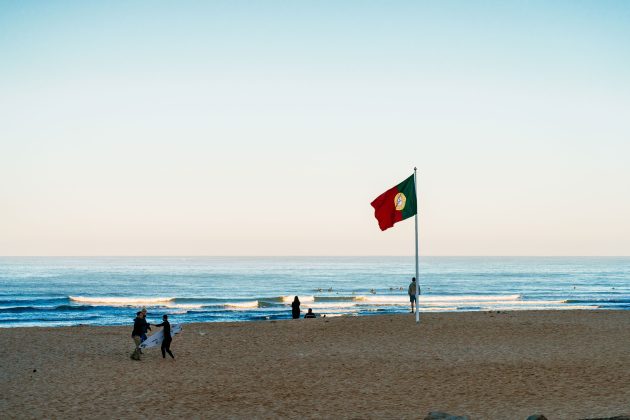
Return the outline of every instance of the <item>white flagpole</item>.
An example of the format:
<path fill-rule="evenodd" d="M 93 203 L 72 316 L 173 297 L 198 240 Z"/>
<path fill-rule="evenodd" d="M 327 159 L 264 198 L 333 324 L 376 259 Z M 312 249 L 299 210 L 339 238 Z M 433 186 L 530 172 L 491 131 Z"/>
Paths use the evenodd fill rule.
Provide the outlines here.
<path fill-rule="evenodd" d="M 419 280 L 419 256 L 418 233 L 418 210 L 416 207 L 415 224 L 415 253 L 416 285 L 416 296 L 415 294 L 416 302 L 416 321 L 417 325 L 420 321 L 419 300 L 420 289 Z M 417 177 L 416 172 L 418 168 L 414 167 L 414 190 L 416 201 L 416 205 L 418 208 L 417 182 Z"/>

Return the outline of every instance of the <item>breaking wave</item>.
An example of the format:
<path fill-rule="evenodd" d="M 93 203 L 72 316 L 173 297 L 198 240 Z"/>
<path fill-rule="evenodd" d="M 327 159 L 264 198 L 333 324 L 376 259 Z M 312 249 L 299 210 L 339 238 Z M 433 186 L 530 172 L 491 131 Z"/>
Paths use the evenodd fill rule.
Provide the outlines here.
<path fill-rule="evenodd" d="M 95 305 L 122 306 L 144 306 L 160 304 L 164 304 L 172 301 L 176 298 L 170 297 L 158 297 L 154 298 L 132 297 L 95 297 L 73 296 L 69 296 L 70 301 L 90 304 Z"/>
<path fill-rule="evenodd" d="M 256 301 L 236 302 L 232 302 L 224 304 L 226 308 L 239 309 L 243 309 L 258 308 L 259 303 L 258 300 L 254 300 Z"/>

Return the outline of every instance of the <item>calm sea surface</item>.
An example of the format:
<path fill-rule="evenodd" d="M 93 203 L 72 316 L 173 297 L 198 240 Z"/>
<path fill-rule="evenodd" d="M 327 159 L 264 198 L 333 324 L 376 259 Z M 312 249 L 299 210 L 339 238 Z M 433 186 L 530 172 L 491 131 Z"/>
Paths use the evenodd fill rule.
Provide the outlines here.
<path fill-rule="evenodd" d="M 409 311 L 408 284 L 415 271 L 413 257 L 229 257 L 133 257 L 65 258 L 0 257 L 0 327 L 79 325 L 130 325 L 138 308 L 148 307 L 150 321 L 156 321 L 164 312 L 176 323 L 230 321 L 249 321 L 290 318 L 290 303 L 295 295 L 299 295 L 303 311 L 311 307 L 315 313 L 328 316 L 398 313 Z M 630 309 L 630 257 L 423 257 L 420 264 L 421 312 L 447 311 L 520 310 L 547 309 Z"/>

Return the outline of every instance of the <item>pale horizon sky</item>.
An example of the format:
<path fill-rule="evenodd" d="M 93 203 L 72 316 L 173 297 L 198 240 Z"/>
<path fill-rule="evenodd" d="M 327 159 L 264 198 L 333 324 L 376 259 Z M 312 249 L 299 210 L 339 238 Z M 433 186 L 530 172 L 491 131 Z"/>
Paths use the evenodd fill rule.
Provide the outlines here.
<path fill-rule="evenodd" d="M 414 221 L 410 218 L 381 233 L 369 202 L 407 177 L 418 167 L 420 255 L 630 256 L 630 1 L 489 2 L 353 1 L 284 2 L 198 1 L 160 2 L 9 1 L 0 4 L 0 255 L 414 255 Z"/>

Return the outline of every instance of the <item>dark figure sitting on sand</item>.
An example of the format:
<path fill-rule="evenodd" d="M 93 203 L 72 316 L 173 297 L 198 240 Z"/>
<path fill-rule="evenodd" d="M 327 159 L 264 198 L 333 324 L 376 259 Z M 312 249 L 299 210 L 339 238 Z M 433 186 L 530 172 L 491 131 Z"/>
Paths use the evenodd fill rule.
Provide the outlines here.
<path fill-rule="evenodd" d="M 316 318 L 316 315 L 313 313 L 311 308 L 309 308 L 307 314 L 306 313 L 304 317 L 305 319 L 310 318 Z"/>
<path fill-rule="evenodd" d="M 165 314 L 163 317 L 163 322 L 154 326 L 159 327 L 163 327 L 163 336 L 164 336 L 161 347 L 161 351 L 164 359 L 167 353 L 174 359 L 175 359 L 173 354 L 170 349 L 170 346 L 172 341 L 171 332 L 171 328 L 170 324 L 168 320 L 168 316 Z"/>
<path fill-rule="evenodd" d="M 299 319 L 300 315 L 300 302 L 298 296 L 295 296 L 294 300 L 291 305 L 292 307 L 292 318 L 295 319 Z"/>

